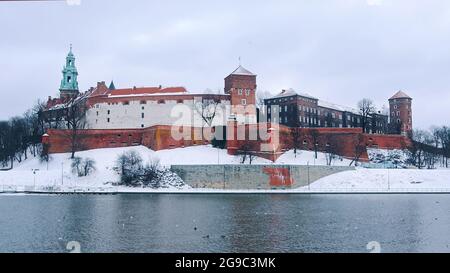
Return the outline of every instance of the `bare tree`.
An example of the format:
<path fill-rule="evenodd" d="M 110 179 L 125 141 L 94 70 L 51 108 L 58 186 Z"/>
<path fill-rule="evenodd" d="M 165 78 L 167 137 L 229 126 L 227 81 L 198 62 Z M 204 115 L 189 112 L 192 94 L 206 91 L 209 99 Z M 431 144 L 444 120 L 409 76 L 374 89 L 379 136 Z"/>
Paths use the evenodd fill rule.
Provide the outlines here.
<path fill-rule="evenodd" d="M 264 91 L 258 90 L 256 93 L 256 105 L 259 109 L 263 108 L 265 104 L 264 101 L 264 100 L 269 98 L 273 96 L 269 91 Z"/>
<path fill-rule="evenodd" d="M 440 136 L 442 145 L 443 153 L 443 155 L 445 159 L 444 165 L 447 169 L 448 167 L 448 158 L 450 158 L 450 127 L 449 127 L 443 126 L 445 127 L 442 127 Z"/>
<path fill-rule="evenodd" d="M 326 139 L 325 154 L 326 160 L 326 164 L 329 166 L 331 166 L 333 162 L 338 156 L 338 149 L 339 145 L 336 140 L 334 136 L 330 135 L 327 135 Z"/>
<path fill-rule="evenodd" d="M 16 151 L 14 140 L 14 135 L 13 135 L 11 126 L 10 122 L 6 121 L 1 121 L 0 124 L 0 162 L 2 166 L 1 170 L 4 170 L 4 168 L 7 168 L 6 170 L 12 169 L 14 166 L 14 158 Z M 9 162 L 11 166 L 7 167 Z"/>
<path fill-rule="evenodd" d="M 312 142 L 314 149 L 314 154 L 316 160 L 318 156 L 318 148 L 319 144 L 318 141 L 319 135 L 319 131 L 316 129 L 311 129 L 310 133 L 311 139 L 313 143 Z"/>
<path fill-rule="evenodd" d="M 237 153 L 237 154 L 241 156 L 241 163 L 244 164 L 248 157 L 249 163 L 251 165 L 253 161 L 256 157 L 253 153 L 253 150 L 251 144 L 246 141 L 239 146 Z"/>
<path fill-rule="evenodd" d="M 425 160 L 424 156 L 425 150 L 425 143 L 428 142 L 429 134 L 428 132 L 420 129 L 416 129 L 413 131 L 413 135 L 412 144 L 410 148 L 410 160 L 409 158 L 410 163 L 419 168 L 420 169 L 424 167 L 425 167 Z"/>
<path fill-rule="evenodd" d="M 361 156 L 366 150 L 366 144 L 364 140 L 364 136 L 361 134 L 357 134 L 357 135 L 353 141 L 352 146 L 353 152 L 353 156 L 352 160 L 349 165 L 350 166 L 353 164 L 357 165 Z"/>
<path fill-rule="evenodd" d="M 73 159 L 75 156 L 75 152 L 82 149 L 80 141 L 81 130 L 85 129 L 86 125 L 86 113 L 87 109 L 85 101 L 82 99 L 75 98 L 69 101 L 65 110 L 65 120 L 67 124 L 67 127 L 70 132 L 69 137 L 70 135 L 71 149 L 71 158 Z"/>
<path fill-rule="evenodd" d="M 296 127 L 290 129 L 290 132 L 292 140 L 292 146 L 294 150 L 294 156 L 296 159 L 297 155 L 297 151 L 302 149 L 302 145 L 301 141 L 302 135 L 300 129 Z"/>
<path fill-rule="evenodd" d="M 204 122 L 209 126 L 207 127 L 212 127 L 212 123 L 218 112 L 218 109 L 220 104 L 220 100 L 218 99 L 212 99 L 202 98 L 202 99 L 194 103 L 195 109 L 197 113 L 201 116 L 203 122 Z"/>
<path fill-rule="evenodd" d="M 364 98 L 358 102 L 358 106 L 359 112 L 361 116 L 361 126 L 363 130 L 363 132 L 367 133 L 367 131 L 370 121 L 370 119 L 372 115 L 376 110 L 374 104 L 372 100 L 367 98 Z"/>

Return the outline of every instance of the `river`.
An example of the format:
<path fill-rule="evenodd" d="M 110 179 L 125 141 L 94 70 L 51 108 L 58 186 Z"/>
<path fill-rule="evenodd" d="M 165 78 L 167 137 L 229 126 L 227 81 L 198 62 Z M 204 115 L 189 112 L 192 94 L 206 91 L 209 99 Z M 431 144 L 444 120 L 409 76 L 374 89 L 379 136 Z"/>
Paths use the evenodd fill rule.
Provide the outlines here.
<path fill-rule="evenodd" d="M 381 252 L 450 252 L 450 195 L 409 194 L 341 195 L 257 194 L 119 194 L 115 195 L 0 195 L 0 252 L 67 252 L 67 243 L 73 241 L 79 244 L 81 252 L 367 252 L 367 243 L 375 241 L 381 248 Z"/>

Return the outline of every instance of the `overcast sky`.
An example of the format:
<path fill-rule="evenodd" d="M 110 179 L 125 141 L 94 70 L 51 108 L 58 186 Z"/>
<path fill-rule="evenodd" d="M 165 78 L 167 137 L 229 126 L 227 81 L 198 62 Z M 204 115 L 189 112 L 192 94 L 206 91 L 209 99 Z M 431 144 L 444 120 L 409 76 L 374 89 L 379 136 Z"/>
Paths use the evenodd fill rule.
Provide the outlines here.
<path fill-rule="evenodd" d="M 63 1 L 39 2 L 0 2 L 0 120 L 20 114 L 37 100 L 57 95 L 65 57 L 72 42 L 79 73 L 80 90 L 86 90 L 97 82 L 114 80 L 116 87 L 149 86 L 184 86 L 191 92 L 200 92 L 206 89 L 223 89 L 223 78 L 235 69 L 240 55 L 243 66 L 257 74 L 258 89 L 278 93 L 282 89 L 293 88 L 325 100 L 353 107 L 361 97 L 372 98 L 380 108 L 387 103 L 387 99 L 400 89 L 413 97 L 413 120 L 416 127 L 428 128 L 432 125 L 450 124 L 450 0 L 324 0 L 262 1 L 239 0 L 215 1 L 81 0 L 81 4 L 72 6 Z"/>

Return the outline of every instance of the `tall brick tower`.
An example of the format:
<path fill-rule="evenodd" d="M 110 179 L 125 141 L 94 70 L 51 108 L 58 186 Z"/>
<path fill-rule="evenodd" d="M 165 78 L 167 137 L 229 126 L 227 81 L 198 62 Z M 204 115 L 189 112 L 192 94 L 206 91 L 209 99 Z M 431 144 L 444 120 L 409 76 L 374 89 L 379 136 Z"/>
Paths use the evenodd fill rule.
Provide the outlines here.
<path fill-rule="evenodd" d="M 389 99 L 390 111 L 390 124 L 394 131 L 403 135 L 408 136 L 412 136 L 412 98 L 402 91 L 398 91 L 396 94 Z"/>
<path fill-rule="evenodd" d="M 240 123 L 256 123 L 256 90 L 257 86 L 256 81 L 256 75 L 239 65 L 239 67 L 228 76 L 225 79 L 225 93 L 230 94 L 231 98 L 231 114 L 234 114 L 236 116 L 236 120 Z"/>

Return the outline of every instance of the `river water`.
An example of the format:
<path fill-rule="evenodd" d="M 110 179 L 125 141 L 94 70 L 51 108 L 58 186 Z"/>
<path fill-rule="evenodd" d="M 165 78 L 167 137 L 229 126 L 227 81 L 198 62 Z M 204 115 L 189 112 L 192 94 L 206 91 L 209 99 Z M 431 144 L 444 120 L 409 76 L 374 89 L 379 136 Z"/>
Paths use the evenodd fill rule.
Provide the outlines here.
<path fill-rule="evenodd" d="M 77 241 L 82 252 L 368 252 L 366 247 L 369 242 L 378 242 L 382 252 L 450 252 L 450 195 L 411 194 L 407 195 L 307 195 L 285 194 L 120 194 L 116 195 L 0 195 L 0 252 L 67 252 L 67 242 Z"/>

